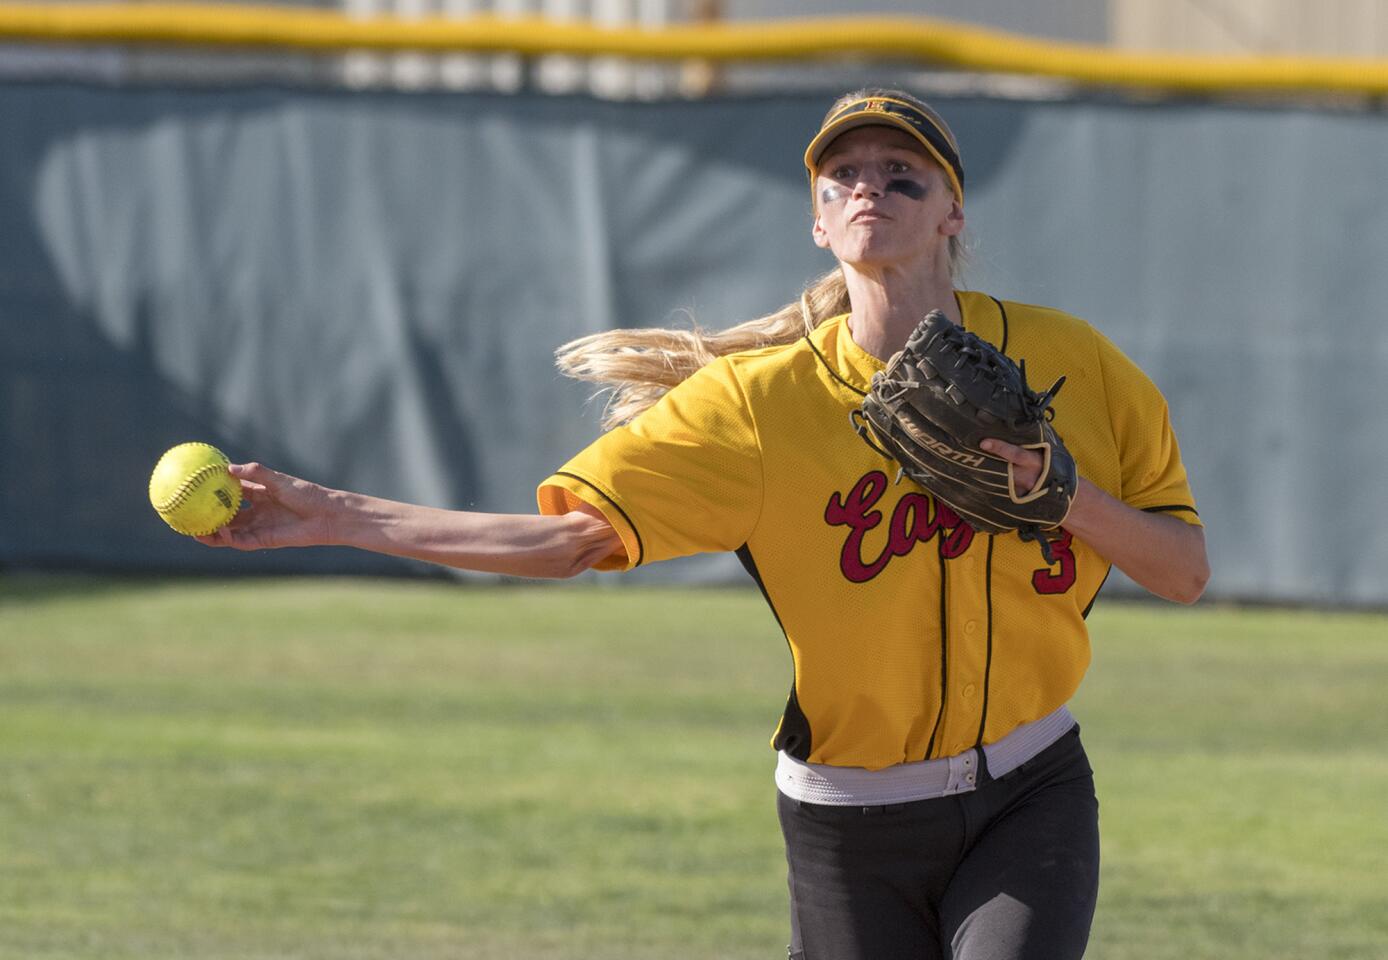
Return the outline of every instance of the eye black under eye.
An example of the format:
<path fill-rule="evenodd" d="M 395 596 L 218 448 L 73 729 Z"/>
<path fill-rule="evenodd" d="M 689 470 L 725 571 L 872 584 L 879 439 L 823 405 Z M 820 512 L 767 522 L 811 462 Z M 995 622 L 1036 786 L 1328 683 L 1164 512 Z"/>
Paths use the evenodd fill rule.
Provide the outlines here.
<path fill-rule="evenodd" d="M 888 181 L 885 188 L 888 193 L 898 193 L 913 200 L 921 200 L 928 194 L 928 188 L 914 179 L 908 178 L 894 178 Z"/>

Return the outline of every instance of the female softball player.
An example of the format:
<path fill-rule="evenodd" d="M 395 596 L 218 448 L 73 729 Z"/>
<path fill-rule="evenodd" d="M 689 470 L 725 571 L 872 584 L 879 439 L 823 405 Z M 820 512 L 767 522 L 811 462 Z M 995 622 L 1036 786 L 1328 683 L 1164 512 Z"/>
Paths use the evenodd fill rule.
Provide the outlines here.
<path fill-rule="evenodd" d="M 590 568 L 617 570 L 702 551 L 734 551 L 763 592 L 790 644 L 795 678 L 774 737 L 779 810 L 789 863 L 792 957 L 826 960 L 1079 958 L 1087 941 L 1098 888 L 1097 803 L 1089 765 L 1067 706 L 1090 660 L 1085 617 L 1112 564 L 1158 596 L 1193 603 L 1209 577 L 1203 534 L 1162 396 L 1146 376 L 1090 325 L 1062 313 L 954 288 L 964 219 L 964 170 L 953 134 L 931 107 L 902 91 L 863 89 L 835 102 L 804 154 L 814 200 L 813 242 L 833 253 L 839 265 L 781 311 L 717 334 L 654 330 L 603 333 L 566 346 L 559 357 L 566 372 L 615 387 L 607 432 L 539 486 L 539 516 L 487 515 L 418 507 L 332 490 L 251 464 L 234 466 L 254 507 L 204 543 L 248 549 L 332 543 L 478 570 L 533 577 L 566 577 Z M 911 482 L 892 483 L 895 467 L 856 436 L 848 424 L 872 377 L 934 308 L 1012 356 L 1025 359 L 1034 383 L 1069 377 L 1053 420 L 1082 476 L 1069 515 L 1050 541 L 1054 563 L 1015 535 L 981 535 Z M 1042 471 L 1038 453 L 990 441 L 1027 490 Z"/>

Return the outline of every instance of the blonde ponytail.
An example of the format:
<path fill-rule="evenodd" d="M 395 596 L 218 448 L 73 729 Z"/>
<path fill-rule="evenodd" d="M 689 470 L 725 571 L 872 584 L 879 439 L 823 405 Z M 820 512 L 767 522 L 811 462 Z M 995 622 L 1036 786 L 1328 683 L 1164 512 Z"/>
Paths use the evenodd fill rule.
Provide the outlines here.
<path fill-rule="evenodd" d="M 603 426 L 606 430 L 628 422 L 657 401 L 667 391 L 721 355 L 795 342 L 828 318 L 850 312 L 847 288 L 841 269 L 837 267 L 808 286 L 798 299 L 769 314 L 720 331 L 706 331 L 695 325 L 691 330 L 663 329 L 619 329 L 591 335 L 567 343 L 556 351 L 556 363 L 561 372 L 576 379 L 596 383 L 611 393 L 604 409 Z"/>

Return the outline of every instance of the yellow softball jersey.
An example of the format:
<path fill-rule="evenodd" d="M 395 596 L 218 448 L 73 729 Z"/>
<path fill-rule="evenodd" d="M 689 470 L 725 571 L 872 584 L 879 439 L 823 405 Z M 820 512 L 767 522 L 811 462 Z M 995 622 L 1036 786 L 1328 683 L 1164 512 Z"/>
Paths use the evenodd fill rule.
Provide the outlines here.
<path fill-rule="evenodd" d="M 1085 617 L 1110 568 L 1092 548 L 1062 529 L 1051 537 L 1057 562 L 1047 566 L 1037 545 L 1013 535 L 981 535 L 932 498 L 859 438 L 848 419 L 883 363 L 856 345 L 842 315 L 794 344 L 722 357 L 675 388 L 633 422 L 602 436 L 539 486 L 540 511 L 561 514 L 583 501 L 601 510 L 621 536 L 624 551 L 597 565 L 618 570 L 698 552 L 735 551 L 758 584 L 788 640 L 794 663 L 792 690 L 771 744 L 806 762 L 874 769 L 953 754 L 996 740 L 1068 702 L 1091 660 Z M 1076 459 L 1081 476 L 1134 508 L 1172 513 L 1193 524 L 1200 523 L 1161 392 L 1129 359 L 1088 324 L 1060 312 L 960 291 L 964 326 L 1026 364 L 1030 383 L 1047 385 L 1063 374 L 1069 378 L 1054 402 L 1054 426 Z"/>

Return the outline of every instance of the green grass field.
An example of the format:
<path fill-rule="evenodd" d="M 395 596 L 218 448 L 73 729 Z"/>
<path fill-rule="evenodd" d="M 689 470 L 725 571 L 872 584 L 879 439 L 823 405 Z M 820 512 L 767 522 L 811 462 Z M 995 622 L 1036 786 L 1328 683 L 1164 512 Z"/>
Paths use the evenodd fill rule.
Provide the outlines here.
<path fill-rule="evenodd" d="M 339 580 L 139 581 L 4 576 L 0 580 L 0 950 L 2 958 L 783 958 L 786 932 L 783 860 L 774 812 L 769 736 L 789 685 L 789 658 L 773 620 L 755 591 L 604 589 L 571 586 L 482 589 L 436 582 Z M 1103 889 L 1089 957 L 1122 960 L 1388 958 L 1388 618 L 1361 615 L 1107 604 L 1092 616 L 1096 659 L 1076 708 L 1098 774 L 1104 843 Z"/>

